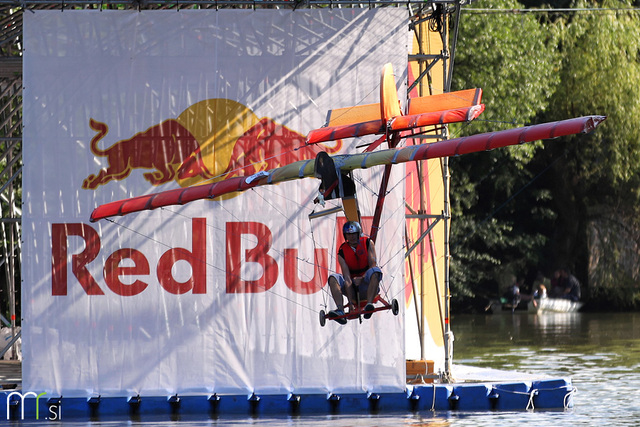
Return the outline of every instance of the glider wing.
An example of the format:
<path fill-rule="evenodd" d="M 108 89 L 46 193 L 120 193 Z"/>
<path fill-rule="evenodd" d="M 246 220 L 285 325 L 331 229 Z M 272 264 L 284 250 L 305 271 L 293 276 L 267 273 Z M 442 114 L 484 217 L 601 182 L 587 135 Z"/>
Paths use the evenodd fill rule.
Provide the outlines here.
<path fill-rule="evenodd" d="M 332 156 L 336 166 L 343 171 L 436 158 L 454 156 L 545 139 L 581 133 L 588 133 L 597 127 L 607 117 L 594 115 L 560 121 L 442 141 L 438 142 L 350 155 L 340 155 Z M 120 216 L 135 212 L 173 205 L 181 205 L 200 199 L 212 199 L 225 194 L 247 190 L 254 187 L 314 176 L 315 159 L 295 162 L 285 166 L 262 172 L 246 177 L 242 176 L 208 184 L 171 190 L 143 196 L 107 203 L 96 208 L 91 215 L 91 222 L 114 216 Z"/>

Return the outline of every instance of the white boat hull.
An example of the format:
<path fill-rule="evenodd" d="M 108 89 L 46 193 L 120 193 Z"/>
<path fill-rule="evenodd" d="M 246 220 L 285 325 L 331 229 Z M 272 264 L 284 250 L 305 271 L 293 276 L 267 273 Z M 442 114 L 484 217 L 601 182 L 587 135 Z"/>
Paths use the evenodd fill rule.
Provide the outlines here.
<path fill-rule="evenodd" d="M 536 312 L 558 312 L 562 313 L 567 312 L 576 312 L 583 306 L 583 302 L 578 302 L 567 299 L 561 298 L 544 298 L 536 300 L 537 306 Z M 529 305 L 532 305 L 532 302 L 529 302 Z"/>
<path fill-rule="evenodd" d="M 542 313 L 563 313 L 576 312 L 583 306 L 583 302 L 576 302 L 568 299 L 560 298 L 542 298 L 527 302 L 522 302 L 514 308 L 511 304 L 505 303 L 498 300 L 492 301 L 490 306 L 491 310 L 494 314 L 501 313 L 525 313 L 529 314 Z"/>

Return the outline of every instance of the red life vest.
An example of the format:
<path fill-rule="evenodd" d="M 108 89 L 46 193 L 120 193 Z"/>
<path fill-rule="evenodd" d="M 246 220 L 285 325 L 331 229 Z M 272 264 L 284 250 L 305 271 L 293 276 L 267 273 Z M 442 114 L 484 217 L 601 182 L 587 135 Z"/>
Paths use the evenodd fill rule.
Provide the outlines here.
<path fill-rule="evenodd" d="M 362 276 L 369 268 L 368 255 L 369 238 L 365 237 L 361 237 L 355 251 L 353 249 L 346 241 L 340 247 L 338 253 L 346 262 L 347 266 L 349 267 L 349 271 L 352 277 Z"/>

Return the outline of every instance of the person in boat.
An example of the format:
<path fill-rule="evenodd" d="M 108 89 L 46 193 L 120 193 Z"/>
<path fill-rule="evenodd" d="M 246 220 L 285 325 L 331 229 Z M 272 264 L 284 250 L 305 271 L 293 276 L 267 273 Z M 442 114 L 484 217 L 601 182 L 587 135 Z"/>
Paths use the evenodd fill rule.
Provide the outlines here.
<path fill-rule="evenodd" d="M 379 291 L 379 284 L 382 278 L 382 271 L 377 265 L 376 251 L 374 241 L 363 235 L 361 226 L 358 222 L 350 221 L 345 223 L 342 230 L 345 241 L 339 248 L 337 258 L 342 274 L 335 273 L 330 275 L 328 282 L 333 298 L 337 308 L 328 313 L 328 317 L 332 318 L 341 324 L 346 324 L 348 320 L 344 316 L 344 301 L 343 296 L 347 297 L 348 302 L 358 308 L 360 300 L 368 302 L 364 308 L 364 318 L 369 320 L 375 308 L 373 302 Z"/>
<path fill-rule="evenodd" d="M 511 284 L 507 288 L 503 296 L 507 302 L 507 306 L 513 308 L 517 307 L 522 299 L 522 295 L 520 289 L 520 285 L 517 280 L 515 276 L 511 276 Z"/>
<path fill-rule="evenodd" d="M 536 289 L 533 294 L 531 300 L 530 300 L 533 306 L 533 307 L 537 308 L 539 304 L 539 300 L 541 299 L 545 299 L 548 297 L 547 292 L 546 286 L 541 283 L 536 286 Z"/>
<path fill-rule="evenodd" d="M 570 273 L 570 272 L 567 268 L 563 268 L 561 271 L 562 284 L 563 288 L 561 296 L 563 298 L 569 299 L 573 301 L 579 301 L 581 294 L 581 287 L 580 283 L 576 277 Z"/>
<path fill-rule="evenodd" d="M 534 281 L 533 290 L 534 290 L 533 295 L 533 299 L 535 304 L 535 300 L 540 299 L 547 298 L 548 296 L 547 292 L 547 288 L 549 280 L 545 278 L 542 272 L 538 272 L 538 273 Z"/>
<path fill-rule="evenodd" d="M 563 296 L 565 287 L 564 288 L 564 283 L 565 279 L 562 273 L 563 269 L 559 269 L 554 272 L 553 277 L 551 280 L 551 284 L 550 297 L 554 298 L 558 298 Z"/>
<path fill-rule="evenodd" d="M 534 296 L 537 299 L 544 299 L 548 297 L 546 286 L 543 284 L 539 284 Z"/>

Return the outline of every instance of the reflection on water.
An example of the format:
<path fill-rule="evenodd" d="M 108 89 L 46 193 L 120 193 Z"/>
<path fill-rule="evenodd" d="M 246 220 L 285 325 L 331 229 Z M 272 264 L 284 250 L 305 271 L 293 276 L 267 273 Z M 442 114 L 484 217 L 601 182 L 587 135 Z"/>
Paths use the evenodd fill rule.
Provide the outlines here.
<path fill-rule="evenodd" d="M 460 359 L 475 358 L 481 367 L 483 359 L 494 368 L 496 362 L 491 356 L 499 353 L 528 350 L 544 353 L 553 353 L 559 357 L 565 353 L 575 353 L 593 356 L 605 350 L 616 355 L 616 362 L 612 366 L 637 364 L 640 359 L 640 313 L 593 314 L 589 313 L 551 313 L 536 315 L 519 314 L 476 316 L 459 316 L 453 319 L 452 326 L 455 336 L 455 358 L 458 363 L 468 363 Z"/>
<path fill-rule="evenodd" d="M 458 316 L 451 321 L 455 336 L 455 363 L 512 370 L 541 375 L 569 377 L 579 392 L 574 397 L 575 408 L 565 415 L 568 419 L 561 422 L 573 425 L 594 425 L 607 422 L 616 425 L 639 425 L 640 410 L 640 313 L 556 313 L 538 315 L 518 314 L 478 316 Z M 544 419 L 537 419 L 536 424 L 547 425 Z"/>

